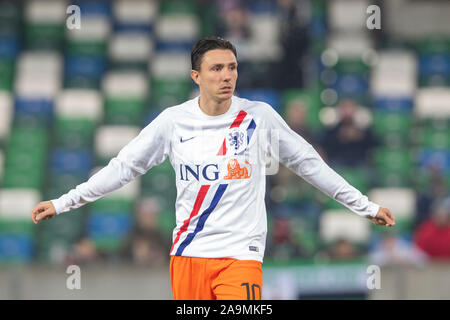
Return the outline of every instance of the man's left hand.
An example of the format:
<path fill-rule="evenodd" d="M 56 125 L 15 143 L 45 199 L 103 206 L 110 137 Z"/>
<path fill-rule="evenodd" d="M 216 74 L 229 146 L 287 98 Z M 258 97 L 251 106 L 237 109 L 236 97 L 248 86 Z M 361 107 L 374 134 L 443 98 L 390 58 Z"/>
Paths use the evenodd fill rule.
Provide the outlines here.
<path fill-rule="evenodd" d="M 380 226 L 384 225 L 387 227 L 394 226 L 395 224 L 395 218 L 394 216 L 389 209 L 381 207 L 380 208 L 376 217 L 372 217 L 368 216 L 368 219 L 372 221 L 375 225 L 380 225 Z"/>

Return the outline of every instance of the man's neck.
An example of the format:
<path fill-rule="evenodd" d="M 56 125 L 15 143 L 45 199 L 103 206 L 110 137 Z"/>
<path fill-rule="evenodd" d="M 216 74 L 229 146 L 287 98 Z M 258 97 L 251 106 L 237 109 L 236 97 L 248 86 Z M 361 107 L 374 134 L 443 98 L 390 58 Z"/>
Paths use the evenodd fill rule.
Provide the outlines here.
<path fill-rule="evenodd" d="M 221 115 L 225 113 L 229 110 L 232 101 L 231 98 L 226 100 L 221 101 L 213 100 L 215 99 L 210 99 L 205 95 L 201 95 L 199 98 L 199 106 L 202 111 L 206 114 L 210 116 L 217 116 Z"/>

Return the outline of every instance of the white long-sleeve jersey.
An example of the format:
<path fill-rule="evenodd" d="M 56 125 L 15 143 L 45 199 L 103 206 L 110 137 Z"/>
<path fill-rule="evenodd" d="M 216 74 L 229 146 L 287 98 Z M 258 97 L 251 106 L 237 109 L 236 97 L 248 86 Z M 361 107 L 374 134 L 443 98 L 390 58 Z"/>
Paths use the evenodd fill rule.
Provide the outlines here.
<path fill-rule="evenodd" d="M 173 242 L 170 255 L 213 258 L 224 257 L 262 261 L 265 248 L 267 226 L 265 202 L 266 175 L 275 173 L 278 163 L 267 159 L 276 159 L 312 185 L 361 216 L 376 216 L 379 206 L 369 200 L 328 166 L 310 144 L 288 127 L 284 120 L 270 105 L 233 96 L 231 105 L 227 112 L 218 116 L 208 116 L 199 108 L 198 97 L 176 106 L 165 109 L 113 158 L 108 165 L 99 171 L 88 180 L 57 199 L 52 200 L 58 214 L 94 201 L 119 188 L 161 163 L 168 157 L 176 173 L 177 196 L 175 205 L 176 217 L 176 226 L 173 232 Z"/>

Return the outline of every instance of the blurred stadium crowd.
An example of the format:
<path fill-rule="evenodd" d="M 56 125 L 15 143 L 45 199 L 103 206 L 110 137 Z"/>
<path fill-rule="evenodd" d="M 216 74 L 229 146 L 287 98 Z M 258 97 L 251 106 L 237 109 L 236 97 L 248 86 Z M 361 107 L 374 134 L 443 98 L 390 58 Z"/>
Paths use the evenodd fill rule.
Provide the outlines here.
<path fill-rule="evenodd" d="M 391 209 L 398 221 L 394 229 L 377 228 L 319 192 L 284 167 L 276 175 L 268 177 L 267 200 L 269 230 L 265 260 L 286 261 L 305 259 L 323 261 L 352 261 L 356 259 L 370 259 L 378 264 L 395 263 L 423 264 L 428 259 L 450 259 L 450 34 L 403 39 L 384 30 L 367 30 L 366 25 L 368 1 L 280 0 L 153 1 L 127 0 L 39 1 L 0 1 L 0 264 L 20 263 L 82 264 L 111 262 L 147 266 L 167 265 L 172 231 L 175 224 L 174 203 L 176 195 L 173 170 L 168 160 L 125 187 L 98 201 L 35 226 L 31 220 L 31 209 L 41 200 L 54 199 L 84 181 L 111 158 L 164 108 L 180 103 L 198 94 L 190 77 L 190 51 L 194 42 L 203 36 L 219 35 L 237 45 L 239 66 L 238 96 L 268 102 L 279 112 L 293 129 L 314 145 L 329 165 L 373 201 Z M 67 9 L 72 3 L 81 7 L 81 29 L 66 28 Z M 384 3 L 375 1 L 384 13 Z"/>

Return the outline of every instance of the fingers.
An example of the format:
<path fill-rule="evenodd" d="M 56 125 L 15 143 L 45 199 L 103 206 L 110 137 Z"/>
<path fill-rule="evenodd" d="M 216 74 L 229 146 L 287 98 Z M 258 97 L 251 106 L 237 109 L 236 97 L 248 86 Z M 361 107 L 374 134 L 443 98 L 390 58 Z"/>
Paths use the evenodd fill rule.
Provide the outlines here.
<path fill-rule="evenodd" d="M 385 208 L 380 208 L 380 209 L 376 217 L 372 218 L 371 219 L 371 220 L 375 225 L 380 226 L 384 226 L 388 227 L 396 225 L 395 224 L 395 218 L 393 214 L 391 213 L 389 209 Z"/>
<path fill-rule="evenodd" d="M 36 218 L 39 213 L 45 210 L 45 208 L 44 208 L 42 203 L 39 203 L 32 212 L 32 219 L 35 224 L 37 224 L 37 218 Z"/>
<path fill-rule="evenodd" d="M 391 213 L 389 209 L 385 209 L 386 216 L 385 220 L 386 220 L 388 226 L 392 226 L 395 225 L 395 218 L 393 214 Z"/>
<path fill-rule="evenodd" d="M 47 202 L 40 202 L 32 212 L 32 220 L 36 225 L 38 221 L 42 220 L 46 220 L 51 218 L 54 216 L 55 212 L 51 203 Z"/>
<path fill-rule="evenodd" d="M 45 220 L 51 218 L 52 213 L 50 209 L 47 209 L 43 212 L 39 213 L 36 217 L 36 221 Z"/>
<path fill-rule="evenodd" d="M 396 225 L 395 224 L 395 218 L 393 214 L 391 213 L 389 209 L 385 208 L 383 208 L 382 213 L 382 217 L 384 221 L 384 225 L 387 227 Z"/>

